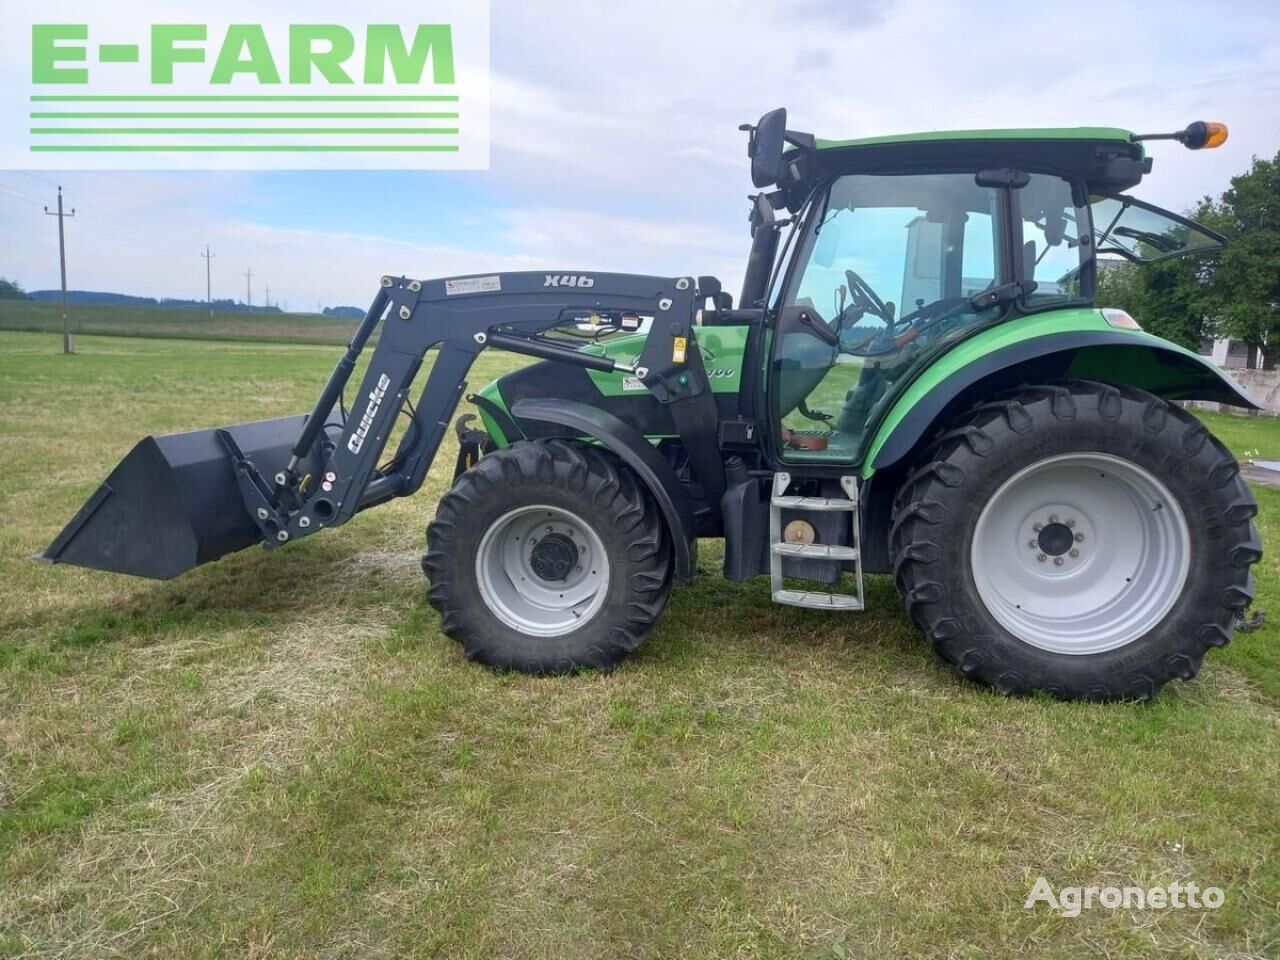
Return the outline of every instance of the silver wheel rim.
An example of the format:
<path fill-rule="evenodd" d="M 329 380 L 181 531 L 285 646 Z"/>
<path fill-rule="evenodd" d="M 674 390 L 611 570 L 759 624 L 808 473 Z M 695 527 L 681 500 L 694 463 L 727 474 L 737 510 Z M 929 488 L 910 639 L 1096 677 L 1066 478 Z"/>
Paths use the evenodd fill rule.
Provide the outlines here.
<path fill-rule="evenodd" d="M 1015 637 L 1041 650 L 1081 656 L 1113 650 L 1139 639 L 1163 620 L 1183 591 L 1190 565 L 1190 536 L 1183 510 L 1164 485 L 1148 471 L 1128 461 L 1101 453 L 1079 453 L 1051 457 L 1023 468 L 1000 487 L 981 510 L 970 546 L 972 569 L 977 591 L 990 614 Z"/>
<path fill-rule="evenodd" d="M 540 637 L 557 637 L 571 632 L 592 618 L 603 605 L 609 586 L 610 566 L 601 540 L 591 527 L 570 511 L 546 505 L 534 505 L 514 509 L 496 520 L 485 533 L 476 555 L 477 583 L 486 606 L 502 623 L 523 634 Z M 548 579 L 535 552 L 544 537 L 555 541 L 555 560 L 563 559 L 570 544 L 577 556 L 563 578 Z"/>

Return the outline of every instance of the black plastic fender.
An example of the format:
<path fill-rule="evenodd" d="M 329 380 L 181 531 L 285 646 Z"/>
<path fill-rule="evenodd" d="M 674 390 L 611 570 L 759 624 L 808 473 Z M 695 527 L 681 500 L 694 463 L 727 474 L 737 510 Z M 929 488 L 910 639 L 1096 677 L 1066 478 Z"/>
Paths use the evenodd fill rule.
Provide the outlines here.
<path fill-rule="evenodd" d="M 511 407 L 511 414 L 518 420 L 530 420 L 565 427 L 594 438 L 628 465 L 646 485 L 661 511 L 672 538 L 676 580 L 681 583 L 693 578 L 696 556 L 693 518 L 689 498 L 671 466 L 639 431 L 611 414 L 583 402 L 560 400 L 521 399 Z"/>
<path fill-rule="evenodd" d="M 1205 400 L 1257 410 L 1262 407 L 1232 380 L 1207 361 L 1145 339 L 1135 342 L 1134 335 L 1118 331 L 1071 331 L 1032 338 L 988 353 L 950 375 L 916 404 L 882 444 L 872 465 L 875 470 L 886 469 L 908 455 L 955 402 L 977 402 L 971 388 L 990 378 L 995 389 L 1046 379 L 1071 378 L 1094 380 L 1135 387 L 1170 400 Z"/>

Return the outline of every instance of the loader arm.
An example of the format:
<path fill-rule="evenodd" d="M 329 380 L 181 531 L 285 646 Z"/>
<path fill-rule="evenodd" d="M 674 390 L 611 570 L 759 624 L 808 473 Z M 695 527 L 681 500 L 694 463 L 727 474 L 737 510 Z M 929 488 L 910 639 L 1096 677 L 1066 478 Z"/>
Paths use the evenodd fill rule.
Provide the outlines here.
<path fill-rule="evenodd" d="M 164 580 L 258 542 L 270 549 L 347 521 L 360 510 L 419 490 L 466 387 L 466 375 L 479 352 L 494 348 L 603 371 L 624 371 L 639 377 L 700 454 L 694 465 L 709 490 L 723 488 L 723 468 L 715 443 L 716 407 L 691 329 L 697 292 L 693 279 L 618 274 L 557 274 L 521 272 L 423 281 L 384 277 L 376 296 L 309 414 L 144 439 L 126 456 L 38 559 Z M 653 328 L 634 367 L 540 334 L 589 314 L 653 316 Z M 388 439 L 427 356 L 435 353 L 407 430 L 394 456 L 381 461 Z M 352 412 L 344 417 L 335 410 L 365 347 L 381 328 Z"/>
<path fill-rule="evenodd" d="M 271 548 L 348 520 L 361 510 L 420 489 L 466 387 L 465 377 L 478 354 L 489 347 L 605 371 L 621 370 L 638 376 L 661 403 L 670 405 L 677 422 L 705 418 L 707 404 L 714 408 L 699 354 L 689 335 L 697 292 L 691 279 L 619 274 L 555 274 L 520 272 L 486 276 L 420 281 L 387 277 L 300 432 L 287 467 L 268 481 L 252 460 L 230 448 L 246 510 L 255 519 L 265 545 Z M 655 317 L 654 328 L 635 368 L 537 335 L 587 314 L 644 314 Z M 367 341 L 378 327 L 382 328 L 351 412 L 340 430 L 332 425 L 333 410 Z M 395 422 L 429 351 L 436 353 L 399 448 L 382 469 L 378 466 Z M 301 464 L 318 462 L 322 467 L 304 474 Z"/>

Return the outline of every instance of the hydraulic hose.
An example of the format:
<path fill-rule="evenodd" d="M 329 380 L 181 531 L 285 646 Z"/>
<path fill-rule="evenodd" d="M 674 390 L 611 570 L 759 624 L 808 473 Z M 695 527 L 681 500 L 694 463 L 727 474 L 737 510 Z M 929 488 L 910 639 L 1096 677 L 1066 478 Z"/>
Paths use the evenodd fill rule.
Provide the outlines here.
<path fill-rule="evenodd" d="M 287 471 L 292 475 L 299 461 L 309 453 L 319 433 L 326 423 L 339 396 L 345 387 L 354 369 L 357 360 L 373 331 L 380 321 L 389 301 L 387 292 L 384 287 L 376 295 L 366 315 L 350 341 L 343 356 L 336 365 L 291 451 L 292 456 Z"/>

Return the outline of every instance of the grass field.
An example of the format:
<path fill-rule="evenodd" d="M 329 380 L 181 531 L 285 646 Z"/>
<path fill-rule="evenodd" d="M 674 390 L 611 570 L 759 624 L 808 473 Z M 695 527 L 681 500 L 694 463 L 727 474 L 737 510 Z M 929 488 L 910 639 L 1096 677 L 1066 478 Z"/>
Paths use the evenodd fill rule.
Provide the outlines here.
<path fill-rule="evenodd" d="M 731 584 L 718 577 L 718 544 L 704 543 L 697 582 L 676 592 L 667 615 L 640 654 L 612 675 L 549 679 L 500 675 L 466 664 L 425 603 L 418 561 L 424 529 L 454 461 L 446 447 L 423 494 L 364 513 L 346 527 L 269 554 L 255 548 L 162 584 L 30 562 L 139 436 L 305 411 L 336 358 L 332 347 L 82 337 L 78 356 L 62 357 L 50 336 L 0 332 L 0 957 L 255 957 L 1275 957 L 1280 951 L 1280 648 L 1272 625 L 1211 654 L 1200 680 L 1170 686 L 1155 704 L 1102 706 L 1004 698 L 958 680 L 939 666 L 906 620 L 888 579 L 870 578 L 868 614 L 840 617 L 771 605 L 765 581 Z M 1226 892 L 1220 910 L 1089 911 L 1074 920 L 1022 905 L 1039 875 L 1055 886 L 1196 883 Z M 1280 452 L 1280 422 L 1211 418 L 1235 449 Z M 1259 605 L 1280 617 L 1280 574 L 1273 552 L 1257 568 Z M 1264 540 L 1280 545 L 1280 491 L 1258 489 Z M 499 373 L 502 361 L 485 356 L 473 385 Z"/>
<path fill-rule="evenodd" d="M 230 339 L 295 343 L 346 344 L 355 328 L 356 321 L 327 317 L 320 314 L 240 313 L 215 313 L 211 319 L 204 310 L 155 307 L 71 304 L 68 313 L 70 328 L 74 334 L 120 335 L 185 339 Z M 61 306 L 57 303 L 0 299 L 0 331 L 24 331 L 62 334 Z"/>

